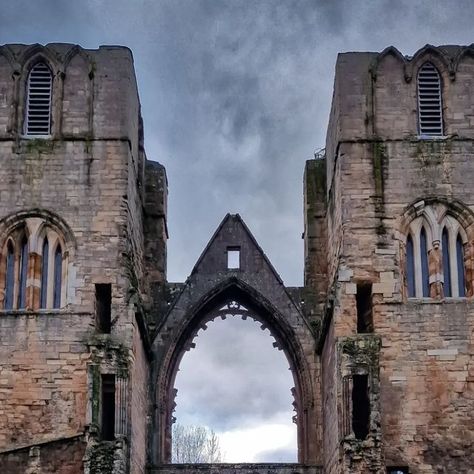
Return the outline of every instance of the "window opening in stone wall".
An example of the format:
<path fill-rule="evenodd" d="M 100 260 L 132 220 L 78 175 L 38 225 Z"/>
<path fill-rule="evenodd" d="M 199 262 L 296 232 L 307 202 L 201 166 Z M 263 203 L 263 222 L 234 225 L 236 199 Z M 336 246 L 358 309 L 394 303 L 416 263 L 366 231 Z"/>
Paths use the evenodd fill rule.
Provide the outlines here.
<path fill-rule="evenodd" d="M 27 281 L 28 259 L 28 241 L 25 235 L 21 242 L 19 274 L 19 280 L 18 303 L 18 309 L 24 309 L 26 306 L 26 287 Z"/>
<path fill-rule="evenodd" d="M 216 319 L 205 323 L 192 342 L 190 351 L 185 353 L 180 363 L 175 382 L 176 397 L 169 403 L 177 405 L 173 415 L 171 460 L 176 463 L 190 462 L 201 463 L 208 461 L 231 463 L 244 462 L 297 462 L 297 431 L 298 415 L 296 411 L 294 384 L 288 361 L 283 351 L 279 351 L 277 345 L 270 332 L 261 322 L 254 320 L 252 312 L 236 302 L 232 302 L 218 309 Z M 216 456 L 216 449 L 197 454 L 181 449 L 182 443 L 196 432 L 192 427 L 206 427 L 209 436 L 211 429 L 218 438 L 221 457 Z"/>
<path fill-rule="evenodd" d="M 230 269 L 239 269 L 240 267 L 240 247 L 230 247 L 228 248 L 227 249 L 227 268 Z"/>
<path fill-rule="evenodd" d="M 43 243 L 42 254 L 41 277 L 41 283 L 40 304 L 40 308 L 43 309 L 47 307 L 48 274 L 49 266 L 49 243 L 47 238 L 45 238 Z"/>
<path fill-rule="evenodd" d="M 61 302 L 62 280 L 62 263 L 63 263 L 61 246 L 58 244 L 55 251 L 54 260 L 54 279 L 53 284 L 54 282 L 53 295 L 53 308 L 57 309 L 61 307 Z"/>
<path fill-rule="evenodd" d="M 373 332 L 373 324 L 372 301 L 372 284 L 367 282 L 363 283 L 358 283 L 357 286 L 356 299 L 357 321 L 357 333 L 369 333 Z"/>
<path fill-rule="evenodd" d="M 465 243 L 467 238 L 464 230 L 456 218 L 448 213 L 445 206 L 439 204 L 435 206 L 427 206 L 423 214 L 412 221 L 408 232 L 405 249 L 405 264 L 407 293 L 408 297 L 430 297 L 434 287 L 434 296 L 441 296 L 439 289 L 441 284 L 443 297 L 465 297 L 469 284 L 466 279 Z"/>
<path fill-rule="evenodd" d="M 96 308 L 96 325 L 98 332 L 105 333 L 111 333 L 111 296 L 112 298 L 111 283 L 105 284 L 95 284 Z"/>
<path fill-rule="evenodd" d="M 415 267 L 414 250 L 413 239 L 411 235 L 408 235 L 406 246 L 406 273 L 407 283 L 408 297 L 416 297 L 415 280 Z"/>
<path fill-rule="evenodd" d="M 438 72 L 434 65 L 428 62 L 421 67 L 418 74 L 418 105 L 419 133 L 423 136 L 443 136 L 442 115 L 441 80 Z"/>
<path fill-rule="evenodd" d="M 387 474 L 409 474 L 409 472 L 408 467 L 387 467 Z"/>
<path fill-rule="evenodd" d="M 420 252 L 421 264 L 422 286 L 422 297 L 430 297 L 429 280 L 428 252 L 427 247 L 427 238 L 425 228 L 423 227 L 420 233 Z"/>
<path fill-rule="evenodd" d="M 50 70 L 46 64 L 39 62 L 32 68 L 28 77 L 27 92 L 25 134 L 29 136 L 49 136 L 51 132 L 51 111 L 52 89 L 52 75 Z"/>
<path fill-rule="evenodd" d="M 457 269 L 458 285 L 459 297 L 466 297 L 466 282 L 465 277 L 464 254 L 464 245 L 460 235 L 458 234 L 456 241 L 456 259 Z"/>
<path fill-rule="evenodd" d="M 353 377 L 352 400 L 352 427 L 355 437 L 360 440 L 364 440 L 367 436 L 369 432 L 370 414 L 370 404 L 368 388 L 368 375 L 361 375 L 355 374 Z"/>
<path fill-rule="evenodd" d="M 59 235 L 45 223 L 41 223 L 36 217 L 31 219 L 27 218 L 24 222 L 19 223 L 8 238 L 2 253 L 3 260 L 0 275 L 0 284 L 4 289 L 3 295 L 0 294 L 0 303 L 4 309 L 15 309 L 22 310 L 27 308 L 31 310 L 48 309 L 59 309 L 63 305 L 66 294 L 67 260 L 67 252 L 64 252 L 64 244 Z"/>
<path fill-rule="evenodd" d="M 442 256 L 444 279 L 444 296 L 448 297 L 452 297 L 452 290 L 450 260 L 449 241 L 448 232 L 445 227 L 442 232 Z"/>
<path fill-rule="evenodd" d="M 101 436 L 103 440 L 115 440 L 115 375 L 111 374 L 102 374 L 101 379 L 102 385 L 101 410 L 102 414 L 101 423 Z"/>
<path fill-rule="evenodd" d="M 5 288 L 5 292 L 4 309 L 13 309 L 14 294 L 15 278 L 15 256 L 13 243 L 9 240 L 7 247 L 6 270 Z"/>

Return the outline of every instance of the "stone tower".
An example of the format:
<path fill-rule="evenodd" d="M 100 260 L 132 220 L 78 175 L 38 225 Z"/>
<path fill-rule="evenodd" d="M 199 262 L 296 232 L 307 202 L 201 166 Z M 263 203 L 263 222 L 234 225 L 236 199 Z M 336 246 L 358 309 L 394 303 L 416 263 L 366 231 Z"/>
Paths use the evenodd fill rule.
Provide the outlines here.
<path fill-rule="evenodd" d="M 472 186 L 474 150 L 474 48 L 453 46 L 425 47 L 411 57 L 404 57 L 393 47 L 378 53 L 345 53 L 338 56 L 333 97 L 324 159 L 307 161 L 305 176 L 305 282 L 314 302 L 312 320 L 319 328 L 318 345 L 321 368 L 324 473 L 436 473 L 469 473 L 474 465 L 474 314 L 473 295 L 474 195 Z"/>
<path fill-rule="evenodd" d="M 150 342 L 147 314 L 151 307 L 149 295 L 165 280 L 166 204 L 166 175 L 160 164 L 147 161 L 143 146 L 143 132 L 132 55 L 128 48 L 108 46 L 93 51 L 62 43 L 44 46 L 7 45 L 0 48 L 0 250 L 0 342 L 0 427 L 1 471 L 7 473 L 143 472 L 146 458 L 146 436 Z"/>

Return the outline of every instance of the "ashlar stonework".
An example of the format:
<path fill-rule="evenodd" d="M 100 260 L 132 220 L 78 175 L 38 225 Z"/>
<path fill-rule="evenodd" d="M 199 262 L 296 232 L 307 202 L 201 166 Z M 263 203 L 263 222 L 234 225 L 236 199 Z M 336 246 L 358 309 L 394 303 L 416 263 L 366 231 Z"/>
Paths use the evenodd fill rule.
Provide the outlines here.
<path fill-rule="evenodd" d="M 304 288 L 287 288 L 239 215 L 226 215 L 185 283 L 169 283 L 166 278 L 167 180 L 164 166 L 145 157 L 143 127 L 131 51 L 124 47 L 102 46 L 95 51 L 59 43 L 45 45 L 4 45 L 0 49 L 0 472 L 13 474 L 238 473 L 309 474 L 364 473 L 473 473 L 474 457 L 474 197 L 472 183 L 474 176 L 474 47 L 426 46 L 408 58 L 391 46 L 380 53 L 342 53 L 337 60 L 334 91 L 325 151 L 307 162 L 304 177 Z M 298 435 L 298 464 L 170 465 L 176 373 L 183 354 L 193 345 L 193 336 L 211 320 L 230 314 L 254 318 L 273 333 L 277 347 L 286 353 L 295 382 L 293 391 Z M 238 257 L 237 264 L 229 265 L 228 254 Z"/>

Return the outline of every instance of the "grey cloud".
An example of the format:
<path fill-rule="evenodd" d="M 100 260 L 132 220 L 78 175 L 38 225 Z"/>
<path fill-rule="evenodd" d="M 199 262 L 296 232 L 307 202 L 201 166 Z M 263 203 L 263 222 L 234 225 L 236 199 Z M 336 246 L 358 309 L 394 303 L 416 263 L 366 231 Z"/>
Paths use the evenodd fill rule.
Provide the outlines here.
<path fill-rule="evenodd" d="M 294 385 L 288 362 L 284 354 L 272 346 L 274 340 L 267 331 L 262 331 L 259 324 L 251 320 L 244 321 L 236 317 L 209 323 L 207 330 L 199 332 L 195 342 L 197 347 L 184 355 L 176 381 L 178 390 L 176 416 L 179 423 L 184 424 L 196 423 L 196 419 L 218 431 L 222 431 L 244 426 L 254 426 L 262 422 L 283 421 L 290 423 L 293 412 L 291 389 Z"/>
<path fill-rule="evenodd" d="M 263 463 L 270 462 L 276 462 L 293 463 L 297 462 L 297 454 L 295 449 L 289 447 L 285 448 L 280 448 L 272 450 L 262 451 L 256 454 L 254 462 L 259 462 Z"/>

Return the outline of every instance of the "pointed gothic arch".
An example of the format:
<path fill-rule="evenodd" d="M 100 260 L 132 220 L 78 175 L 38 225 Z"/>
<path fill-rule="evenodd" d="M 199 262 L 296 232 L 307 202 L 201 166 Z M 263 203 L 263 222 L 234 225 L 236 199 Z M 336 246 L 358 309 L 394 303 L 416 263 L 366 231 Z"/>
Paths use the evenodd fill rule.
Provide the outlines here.
<path fill-rule="evenodd" d="M 301 310 L 287 291 L 278 275 L 239 216 L 228 215 L 220 225 L 159 327 L 153 347 L 155 365 L 152 382 L 155 411 L 153 417 L 153 434 L 150 438 L 153 464 L 164 464 L 171 460 L 171 430 L 176 392 L 175 379 L 183 355 L 192 346 L 193 340 L 199 330 L 219 315 L 228 303 L 235 302 L 236 307 L 243 306 L 253 318 L 269 329 L 276 342 L 275 346 L 284 351 L 294 380 L 294 406 L 297 412 L 298 456 L 299 463 L 317 463 L 320 453 L 317 441 L 316 420 L 318 389 L 316 369 L 312 366 L 316 347 L 312 331 Z M 237 246 L 241 249 L 242 266 L 238 269 L 227 269 L 225 248 Z"/>
<path fill-rule="evenodd" d="M 176 376 L 183 356 L 192 346 L 193 341 L 199 330 L 205 328 L 205 324 L 217 317 L 219 308 L 231 302 L 244 306 L 254 319 L 261 323 L 263 328 L 268 328 L 276 341 L 276 347 L 284 352 L 294 379 L 294 404 L 297 415 L 298 447 L 298 456 L 300 461 L 306 457 L 307 443 L 305 436 L 308 421 L 307 416 L 308 409 L 314 404 L 313 395 L 312 379 L 298 336 L 290 325 L 285 321 L 285 317 L 262 295 L 257 291 L 236 278 L 232 277 L 214 288 L 198 301 L 174 331 L 172 343 L 164 355 L 162 367 L 157 374 L 157 389 L 156 398 L 158 406 L 164 407 L 159 414 L 160 461 L 165 462 L 169 460 L 171 455 L 171 430 L 176 392 L 174 388 Z"/>

